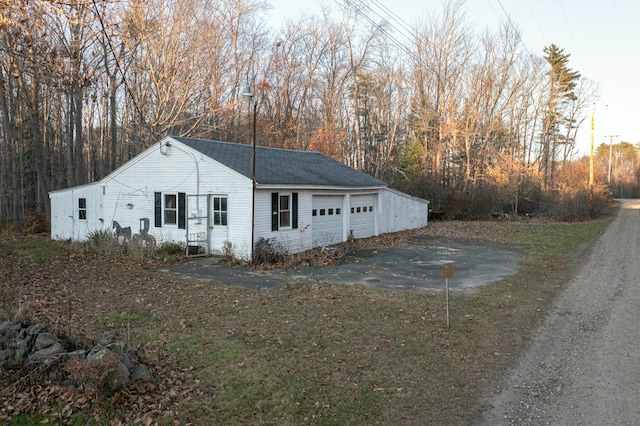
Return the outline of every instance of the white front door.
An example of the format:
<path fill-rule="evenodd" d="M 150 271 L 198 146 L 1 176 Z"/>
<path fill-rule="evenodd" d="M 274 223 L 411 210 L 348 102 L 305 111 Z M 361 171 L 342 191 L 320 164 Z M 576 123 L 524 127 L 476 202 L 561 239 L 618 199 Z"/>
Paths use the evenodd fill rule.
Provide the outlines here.
<path fill-rule="evenodd" d="M 215 254 L 219 255 L 223 254 L 224 245 L 227 240 L 228 242 L 228 199 L 227 195 L 210 195 L 209 206 L 209 246 L 211 254 Z"/>

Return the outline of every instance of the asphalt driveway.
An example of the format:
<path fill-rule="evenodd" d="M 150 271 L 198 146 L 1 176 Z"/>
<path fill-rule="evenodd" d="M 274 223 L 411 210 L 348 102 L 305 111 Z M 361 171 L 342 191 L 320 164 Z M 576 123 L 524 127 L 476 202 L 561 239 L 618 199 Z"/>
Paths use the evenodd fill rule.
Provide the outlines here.
<path fill-rule="evenodd" d="M 193 259 L 173 266 L 163 271 L 175 275 L 229 285 L 235 285 L 253 289 L 264 289 L 277 287 L 298 279 L 311 280 L 336 284 L 357 285 L 390 289 L 414 291 L 443 288 L 442 267 L 451 265 L 454 269 L 454 277 L 449 280 L 450 289 L 466 290 L 496 281 L 502 278 L 516 273 L 522 256 L 517 247 L 482 241 L 446 239 L 424 236 L 410 237 L 402 247 L 383 247 L 351 250 L 341 261 L 339 265 L 311 267 L 304 267 L 292 270 L 261 270 L 239 266 L 221 265 L 215 257 Z"/>

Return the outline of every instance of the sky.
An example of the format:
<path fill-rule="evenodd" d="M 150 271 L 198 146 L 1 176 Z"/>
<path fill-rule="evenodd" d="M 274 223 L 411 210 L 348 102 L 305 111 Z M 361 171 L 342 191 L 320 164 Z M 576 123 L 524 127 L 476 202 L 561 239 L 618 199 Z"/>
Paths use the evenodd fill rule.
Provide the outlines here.
<path fill-rule="evenodd" d="M 570 55 L 569 66 L 583 76 L 597 83 L 599 87 L 600 96 L 590 111 L 586 111 L 587 118 L 581 125 L 576 144 L 581 155 L 588 155 L 591 137 L 590 117 L 593 110 L 595 121 L 594 139 L 596 147 L 602 143 L 621 142 L 640 143 L 640 24 L 640 1 L 636 0 L 467 0 L 463 6 L 467 21 L 480 34 L 486 29 L 494 29 L 508 20 L 520 31 L 522 44 L 528 52 L 542 56 L 544 47 L 554 43 Z M 333 10 L 344 4 L 345 0 L 268 0 L 273 7 L 268 13 L 268 17 L 276 27 L 281 22 L 302 16 L 319 14 L 322 1 Z M 376 0 L 408 23 L 413 25 L 417 20 L 426 21 L 428 16 L 440 16 L 442 0 Z"/>

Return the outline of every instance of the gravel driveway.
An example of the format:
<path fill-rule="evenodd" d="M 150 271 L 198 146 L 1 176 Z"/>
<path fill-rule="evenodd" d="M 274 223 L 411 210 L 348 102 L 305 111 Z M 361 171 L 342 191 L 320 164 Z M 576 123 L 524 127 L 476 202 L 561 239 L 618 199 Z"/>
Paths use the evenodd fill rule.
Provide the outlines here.
<path fill-rule="evenodd" d="M 488 403 L 488 408 L 478 423 L 490 425 L 546 425 L 606 425 L 613 424 L 638 425 L 640 421 L 640 200 L 622 200 L 623 205 L 617 217 L 600 238 L 588 260 L 572 280 L 546 320 L 537 331 L 530 348 L 517 363 L 509 378 Z"/>

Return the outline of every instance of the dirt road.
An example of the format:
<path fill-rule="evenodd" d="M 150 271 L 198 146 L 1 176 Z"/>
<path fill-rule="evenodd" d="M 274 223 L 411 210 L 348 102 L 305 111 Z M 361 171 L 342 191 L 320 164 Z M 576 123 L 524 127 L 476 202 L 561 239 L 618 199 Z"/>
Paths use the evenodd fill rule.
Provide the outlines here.
<path fill-rule="evenodd" d="M 491 425 L 542 425 L 606 425 L 613 424 L 638 425 L 640 421 L 640 200 L 623 200 L 623 205 L 617 217 L 601 237 L 587 261 L 558 300 L 549 316 L 537 331 L 531 346 L 518 362 L 509 378 L 487 404 L 487 409 L 477 423 Z"/>

